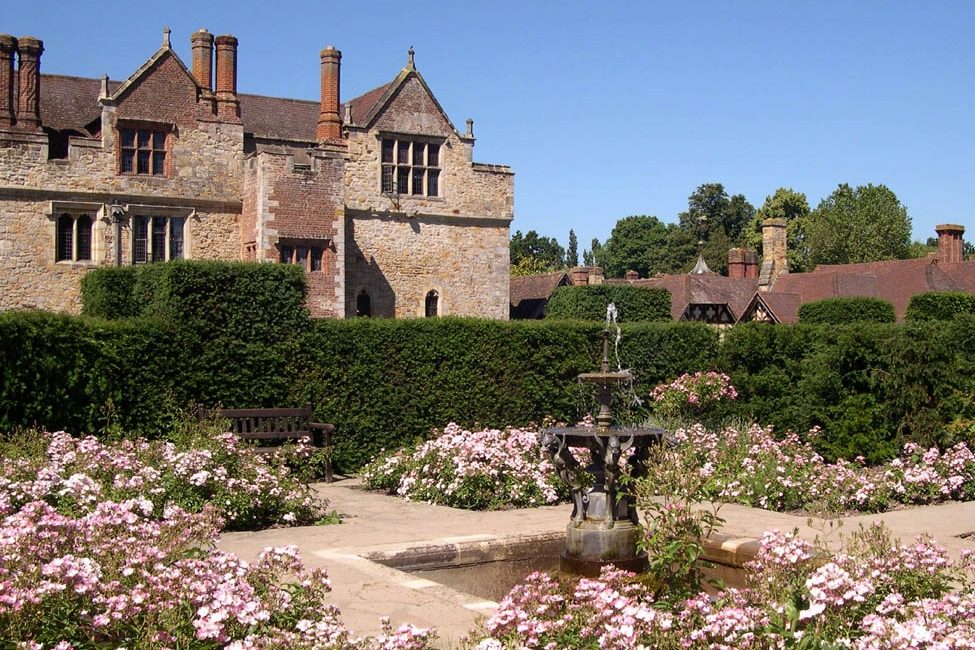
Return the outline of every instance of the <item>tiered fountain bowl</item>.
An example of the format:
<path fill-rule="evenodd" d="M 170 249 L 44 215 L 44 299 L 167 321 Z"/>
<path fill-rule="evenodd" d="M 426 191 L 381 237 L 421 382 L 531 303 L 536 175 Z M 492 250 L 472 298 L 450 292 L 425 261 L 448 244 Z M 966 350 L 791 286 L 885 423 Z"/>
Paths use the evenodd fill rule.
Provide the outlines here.
<path fill-rule="evenodd" d="M 603 330 L 603 354 L 600 371 L 577 375 L 580 382 L 595 385 L 598 408 L 594 427 L 547 428 L 542 432 L 541 444 L 560 477 L 569 485 L 574 506 L 567 532 L 565 546 L 560 558 L 560 568 L 563 572 L 587 576 L 597 576 L 603 567 L 610 564 L 622 569 L 638 572 L 646 568 L 648 557 L 637 548 L 640 532 L 636 508 L 631 495 L 618 489 L 622 458 L 629 466 L 629 475 L 636 479 L 645 473 L 647 459 L 651 446 L 659 443 L 664 433 L 664 429 L 648 428 L 621 428 L 613 425 L 610 407 L 614 389 L 632 379 L 630 372 L 623 370 L 613 371 L 609 369 L 609 326 Z M 572 455 L 571 448 L 589 449 L 591 459 L 590 465 L 584 466 Z"/>

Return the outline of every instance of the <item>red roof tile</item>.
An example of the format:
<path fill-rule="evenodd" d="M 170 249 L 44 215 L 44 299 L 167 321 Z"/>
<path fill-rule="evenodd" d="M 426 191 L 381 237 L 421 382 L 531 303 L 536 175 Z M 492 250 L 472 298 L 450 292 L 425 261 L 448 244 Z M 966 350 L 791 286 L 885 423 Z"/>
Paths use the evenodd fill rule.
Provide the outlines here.
<path fill-rule="evenodd" d="M 549 299 L 556 288 L 569 283 L 568 275 L 563 271 L 544 274 L 514 277 L 510 277 L 510 304 L 516 307 L 524 300 L 537 299 Z"/>
<path fill-rule="evenodd" d="M 239 94 L 241 114 L 245 132 L 264 138 L 315 142 L 317 121 L 320 111 L 320 103 L 315 101 L 271 97 L 247 94 Z M 97 101 L 100 93 L 101 81 L 97 79 L 44 74 L 41 81 L 41 119 L 44 126 L 60 131 L 72 130 L 87 134 L 85 127 L 100 117 L 101 109 Z M 390 85 L 385 84 L 349 101 L 354 122 L 366 116 Z M 114 92 L 122 82 L 109 81 L 109 91 Z M 345 120 L 345 105 L 340 113 Z"/>

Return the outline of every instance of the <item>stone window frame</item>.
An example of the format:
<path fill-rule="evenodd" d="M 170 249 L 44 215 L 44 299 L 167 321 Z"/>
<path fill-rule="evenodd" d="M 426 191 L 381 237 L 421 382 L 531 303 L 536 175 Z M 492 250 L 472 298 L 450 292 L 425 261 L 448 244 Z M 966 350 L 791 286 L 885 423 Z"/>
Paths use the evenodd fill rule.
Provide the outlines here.
<path fill-rule="evenodd" d="M 120 120 L 116 125 L 115 133 L 116 167 L 118 175 L 146 178 L 168 178 L 174 175 L 172 152 L 176 131 L 175 125 L 171 123 L 140 120 Z M 148 172 L 138 172 L 139 164 L 138 154 L 143 151 L 148 153 Z M 129 171 L 122 169 L 126 151 L 133 151 L 133 169 Z M 123 145 L 123 130 L 130 130 L 134 132 L 133 147 L 127 147 Z M 139 133 L 149 133 L 148 143 L 149 147 L 145 148 L 139 146 Z M 157 173 L 156 154 L 162 154 L 162 169 Z M 163 140 L 161 150 L 156 147 L 156 134 L 161 134 Z"/>
<path fill-rule="evenodd" d="M 387 132 L 380 132 L 377 136 L 379 144 L 379 187 L 382 194 L 403 197 L 414 197 L 435 200 L 442 200 L 444 196 L 444 150 L 447 146 L 447 138 Z M 417 150 L 418 145 L 423 145 L 423 152 L 418 163 Z M 420 191 L 417 190 L 416 181 L 418 173 L 422 179 Z M 431 151 L 436 151 L 436 160 L 431 160 Z"/>
<path fill-rule="evenodd" d="M 179 259 L 193 259 L 192 231 L 190 225 L 193 220 L 199 220 L 195 209 L 191 208 L 138 204 L 128 204 L 124 207 L 129 220 L 128 247 L 128 264 L 134 265 Z M 148 219 L 145 260 L 137 260 L 137 220 Z M 162 256 L 158 259 L 153 259 L 155 250 L 153 235 L 153 227 L 157 220 L 164 222 Z M 173 219 L 181 219 L 181 238 L 178 242 L 182 245 L 181 255 L 173 256 Z"/>
<path fill-rule="evenodd" d="M 326 273 L 330 270 L 328 252 L 333 243 L 330 239 L 289 237 L 279 237 L 277 245 L 279 263 L 296 264 L 302 267 L 306 273 Z"/>
<path fill-rule="evenodd" d="M 103 234 L 99 227 L 106 214 L 104 203 L 63 201 L 50 201 L 45 213 L 50 223 L 50 248 L 52 252 L 55 265 L 90 266 L 98 265 L 104 255 Z M 81 257 L 79 249 L 79 220 L 86 217 L 90 220 L 88 231 L 88 257 Z M 63 227 L 66 218 L 71 219 L 71 253 L 70 258 L 61 255 Z"/>

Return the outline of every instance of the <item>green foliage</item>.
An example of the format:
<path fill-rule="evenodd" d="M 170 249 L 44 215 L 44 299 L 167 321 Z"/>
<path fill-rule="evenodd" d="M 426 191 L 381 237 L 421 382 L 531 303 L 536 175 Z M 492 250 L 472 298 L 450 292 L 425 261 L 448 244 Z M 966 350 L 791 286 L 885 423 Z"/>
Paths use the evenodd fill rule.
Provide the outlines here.
<path fill-rule="evenodd" d="M 665 224 L 655 217 L 646 215 L 636 215 L 623 218 L 618 221 L 605 245 L 600 251 L 602 264 L 607 277 L 622 278 L 628 270 L 637 271 L 641 277 L 650 277 L 659 273 L 677 273 L 687 270 L 687 262 L 694 254 L 693 240 L 689 238 L 677 226 Z"/>
<path fill-rule="evenodd" d="M 511 277 L 519 277 L 543 274 L 551 272 L 551 268 L 542 261 L 536 258 L 528 257 L 523 257 L 516 263 L 510 265 L 509 272 Z"/>
<path fill-rule="evenodd" d="M 625 285 L 603 285 L 568 286 L 555 289 L 548 303 L 546 319 L 574 319 L 596 321 L 603 321 L 606 316 L 607 305 L 612 302 L 616 305 L 621 322 L 662 321 L 670 320 L 670 293 L 664 289 Z"/>
<path fill-rule="evenodd" d="M 870 297 L 836 297 L 805 303 L 800 306 L 798 313 L 800 323 L 823 324 L 837 324 L 859 322 L 893 323 L 896 319 L 894 309 L 891 303 L 881 299 Z"/>
<path fill-rule="evenodd" d="M 975 314 L 975 295 L 962 292 L 929 292 L 913 295 L 906 310 L 906 320 L 911 321 L 942 320 L 950 320 L 960 314 Z"/>
<path fill-rule="evenodd" d="M 568 243 L 565 256 L 565 265 L 570 268 L 579 265 L 578 240 L 574 230 L 570 229 L 568 237 Z"/>
<path fill-rule="evenodd" d="M 698 187 L 688 198 L 688 210 L 678 216 L 679 227 L 692 242 L 704 241 L 703 254 L 708 265 L 714 272 L 723 273 L 727 271 L 727 253 L 729 248 L 744 244 L 747 237 L 747 227 L 753 218 L 755 209 L 742 194 L 729 196 L 722 183 L 705 183 Z M 695 251 L 691 250 L 689 257 L 682 267 L 688 270 L 694 261 Z"/>
<path fill-rule="evenodd" d="M 108 267 L 92 269 L 81 278 L 82 315 L 111 319 L 129 318 L 138 315 L 141 306 L 136 303 L 134 293 L 137 275 L 140 267 L 134 266 Z"/>
<path fill-rule="evenodd" d="M 963 315 L 950 322 L 933 321 L 903 325 L 868 323 L 787 326 L 752 323 L 740 325 L 729 331 L 722 344 L 718 367 L 728 373 L 739 394 L 736 403 L 741 415 L 783 431 L 804 432 L 818 425 L 823 434 L 814 441 L 815 448 L 828 459 L 861 455 L 873 464 L 891 458 L 904 441 L 911 440 L 923 445 L 943 445 L 957 442 L 947 425 L 975 418 L 975 360 L 975 316 Z"/>
<path fill-rule="evenodd" d="M 519 229 L 511 237 L 509 246 L 510 250 L 510 263 L 517 266 L 522 259 L 529 258 L 536 260 L 548 270 L 557 270 L 565 267 L 565 251 L 555 238 L 541 236 L 532 229 L 523 235 Z"/>
<path fill-rule="evenodd" d="M 763 239 L 762 224 L 767 218 L 785 219 L 787 236 L 787 253 L 789 268 L 792 272 L 801 272 L 810 270 L 806 231 L 810 209 L 805 194 L 788 188 L 778 188 L 773 195 L 767 196 L 764 203 L 755 213 L 751 223 L 746 230 L 743 244 L 761 254 L 763 253 Z"/>
<path fill-rule="evenodd" d="M 824 199 L 809 216 L 806 231 L 811 264 L 843 264 L 907 258 L 910 254 L 911 221 L 906 209 L 891 190 L 883 185 L 869 185 L 852 188 L 847 184 L 841 184 L 834 192 Z"/>

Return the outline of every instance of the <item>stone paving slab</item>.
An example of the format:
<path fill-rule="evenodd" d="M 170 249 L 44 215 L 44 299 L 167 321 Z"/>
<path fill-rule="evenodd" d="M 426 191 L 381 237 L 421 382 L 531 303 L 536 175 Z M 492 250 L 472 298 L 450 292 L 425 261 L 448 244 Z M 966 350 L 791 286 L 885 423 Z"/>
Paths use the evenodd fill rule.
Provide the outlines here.
<path fill-rule="evenodd" d="M 332 601 L 342 612 L 342 619 L 356 634 L 378 634 L 381 616 L 389 616 L 394 626 L 404 622 L 438 628 L 441 647 L 450 648 L 479 620 L 494 612 L 495 603 L 371 561 L 364 556 L 393 556 L 407 552 L 447 552 L 468 553 L 504 542 L 532 543 L 533 539 L 564 533 L 571 511 L 571 505 L 491 512 L 473 512 L 414 502 L 362 490 L 354 478 L 313 486 L 344 517 L 341 525 L 274 529 L 265 531 L 225 533 L 219 546 L 251 560 L 266 546 L 297 544 L 307 565 L 326 568 L 333 584 Z M 765 530 L 775 528 L 786 532 L 798 528 L 802 536 L 809 539 L 826 534 L 831 547 L 837 547 L 843 537 L 863 525 L 882 520 L 896 536 L 907 541 L 926 531 L 955 558 L 964 549 L 975 549 L 975 537 L 961 537 L 975 530 L 975 501 L 906 509 L 882 514 L 845 517 L 842 526 L 831 531 L 830 521 L 799 515 L 773 512 L 732 504 L 722 504 L 718 514 L 726 521 L 720 531 L 734 541 L 729 547 L 759 538 Z"/>

